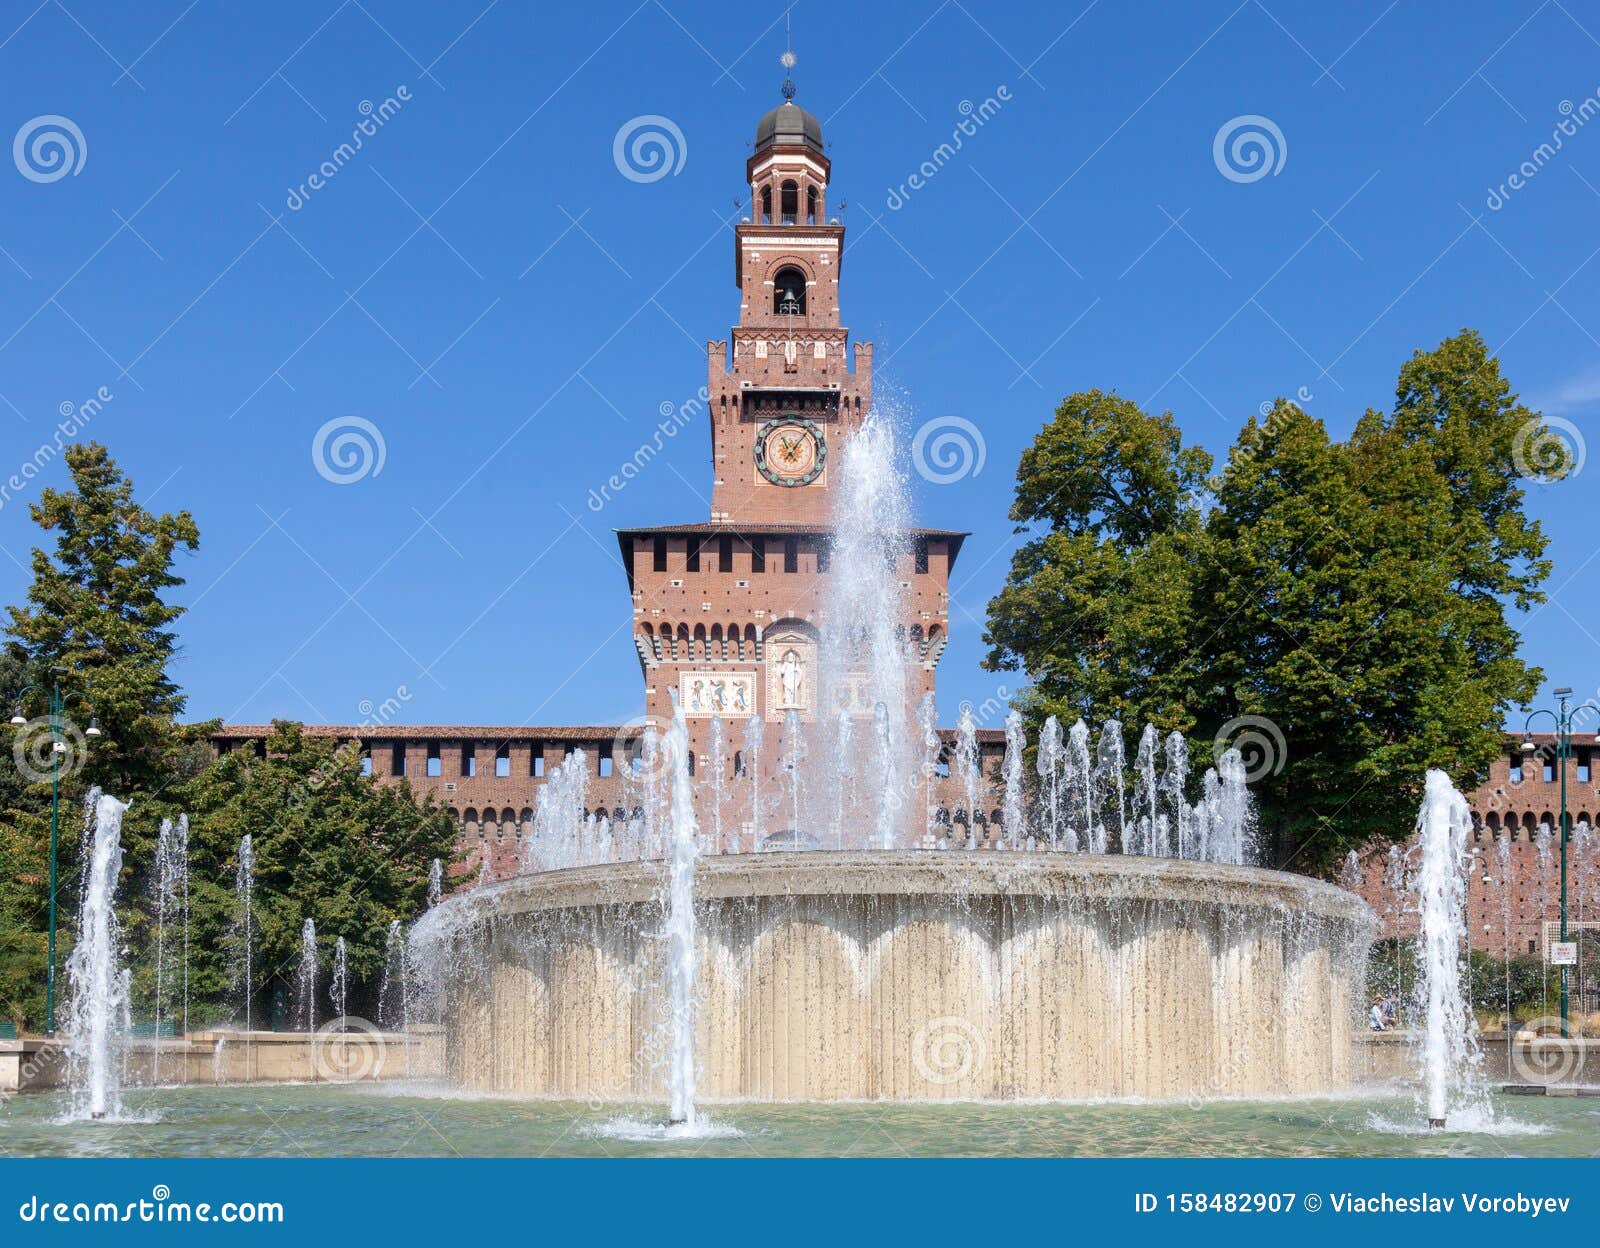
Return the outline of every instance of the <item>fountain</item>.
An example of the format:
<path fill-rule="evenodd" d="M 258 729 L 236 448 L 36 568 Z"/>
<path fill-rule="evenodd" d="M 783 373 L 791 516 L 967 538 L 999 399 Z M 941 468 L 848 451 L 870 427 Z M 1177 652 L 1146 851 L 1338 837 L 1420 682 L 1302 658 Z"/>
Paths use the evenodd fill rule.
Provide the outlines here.
<path fill-rule="evenodd" d="M 435 858 L 431 862 L 428 875 L 426 902 L 427 906 L 431 908 L 440 902 L 443 892 L 443 871 L 441 859 Z"/>
<path fill-rule="evenodd" d="M 155 990 L 153 1004 L 156 1043 L 152 1063 L 152 1081 L 160 1083 L 162 1021 L 167 999 L 171 991 L 170 958 L 167 934 L 168 924 L 181 916 L 182 925 L 181 966 L 182 1032 L 188 1032 L 189 927 L 188 832 L 187 815 L 180 814 L 176 819 L 163 819 L 159 827 L 156 850 L 156 874 L 153 899 L 156 916 Z"/>
<path fill-rule="evenodd" d="M 1423 1027 L 1413 1038 L 1422 1079 L 1422 1097 L 1429 1128 L 1443 1129 L 1451 1119 L 1457 1127 L 1478 1128 L 1490 1116 L 1475 1027 L 1461 985 L 1461 946 L 1465 935 L 1466 877 L 1469 861 L 1467 842 L 1471 827 L 1470 806 L 1442 770 L 1428 770 L 1416 830 L 1422 859 L 1411 886 L 1419 915 L 1417 1007 L 1423 1016 Z"/>
<path fill-rule="evenodd" d="M 297 997 L 296 1014 L 309 1039 L 314 1039 L 316 1031 L 316 985 L 319 961 L 315 923 L 310 917 L 303 920 L 299 961 L 296 974 Z"/>
<path fill-rule="evenodd" d="M 120 927 L 114 908 L 116 887 L 123 860 L 121 825 L 127 806 L 97 789 L 90 790 L 85 804 L 84 865 L 77 939 L 66 966 L 71 995 L 66 1042 L 70 1084 L 79 1115 L 96 1120 L 121 1117 L 121 1059 L 128 1031 L 128 977 L 118 963 L 122 952 Z"/>
<path fill-rule="evenodd" d="M 764 767 L 766 717 L 746 718 L 734 773 L 747 827 L 703 838 L 721 806 L 711 779 L 691 780 L 684 710 L 676 702 L 666 750 L 648 726 L 629 781 L 643 828 L 621 839 L 628 852 L 571 855 L 552 848 L 600 836 L 560 770 L 546 778 L 525 872 L 436 904 L 410 932 L 411 960 L 441 1019 L 448 1077 L 475 1089 L 579 1099 L 666 1098 L 673 1123 L 692 1124 L 698 1096 L 809 1100 L 1251 1095 L 1330 1091 L 1348 1083 L 1356 996 L 1362 987 L 1371 913 L 1360 900 L 1327 883 L 1257 868 L 1255 816 L 1240 755 L 1230 749 L 1194 784 L 1186 741 L 1143 730 L 1130 795 L 1122 724 L 1046 723 L 1034 791 L 1025 786 L 1028 743 L 1021 716 L 1008 715 L 1000 800 L 992 802 L 974 708 L 963 708 L 956 731 L 952 783 L 962 804 L 947 834 L 933 784 L 945 756 L 931 695 L 916 702 L 902 634 L 906 506 L 887 422 L 870 417 L 837 460 L 838 515 L 818 651 L 816 716 L 782 715 L 779 767 Z M 667 1023 L 666 1061 L 656 1060 L 660 1020 Z"/>
<path fill-rule="evenodd" d="M 252 837 L 247 833 L 241 839 L 238 846 L 235 879 L 234 973 L 237 986 L 242 988 L 243 999 L 244 1029 L 247 1034 L 252 1030 L 254 981 L 253 976 L 253 942 L 254 938 L 253 879 L 255 858 Z"/>
<path fill-rule="evenodd" d="M 698 832 L 688 767 L 688 737 L 685 719 L 674 697 L 674 717 L 667 744 L 671 774 L 671 860 L 665 933 L 669 943 L 668 989 L 671 1032 L 669 1082 L 669 1123 L 692 1131 L 696 1125 L 696 928 L 694 891 Z"/>
<path fill-rule="evenodd" d="M 335 1017 L 341 1036 L 346 1032 L 348 1025 L 347 1011 L 348 997 L 348 966 L 346 942 L 343 935 L 336 938 L 330 986 L 330 998 L 335 1010 Z"/>

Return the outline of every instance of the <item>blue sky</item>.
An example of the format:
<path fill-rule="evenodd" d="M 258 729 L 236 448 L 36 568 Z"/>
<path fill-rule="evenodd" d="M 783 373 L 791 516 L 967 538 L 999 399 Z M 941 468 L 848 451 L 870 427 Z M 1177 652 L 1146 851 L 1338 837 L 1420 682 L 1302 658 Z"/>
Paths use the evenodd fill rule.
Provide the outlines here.
<path fill-rule="evenodd" d="M 705 518 L 709 437 L 699 421 L 598 514 L 587 498 L 704 379 L 704 340 L 725 336 L 736 313 L 730 232 L 756 118 L 779 100 L 782 9 L 709 3 L 550 5 L 302 0 L 242 8 L 209 0 L 117 4 L 21 0 L 0 12 L 1 139 L 62 116 L 82 135 L 78 172 L 52 181 L 0 164 L 0 420 L 7 476 L 53 435 L 62 405 L 111 394 L 90 423 L 154 507 L 192 511 L 203 545 L 184 565 L 181 679 L 195 716 L 353 721 L 406 688 L 399 719 L 419 723 L 614 723 L 639 710 L 640 682 L 612 528 Z M 914 478 L 921 522 L 973 531 L 953 581 L 953 638 L 941 670 L 942 706 L 991 697 L 1008 679 L 981 672 L 981 621 L 1015 541 L 1005 516 L 1016 457 L 1064 393 L 1099 385 L 1176 413 L 1187 436 L 1219 453 L 1264 400 L 1293 395 L 1341 436 L 1365 407 L 1388 405 L 1400 361 L 1466 325 L 1480 329 L 1527 400 L 1586 434 L 1600 405 L 1600 117 L 1578 126 L 1600 87 L 1600 14 L 1566 0 L 1439 6 L 1410 3 L 1079 4 L 800 5 L 793 13 L 799 101 L 823 119 L 847 229 L 842 296 L 854 339 L 876 342 L 880 380 L 906 395 L 908 425 L 960 416 L 982 433 L 983 470 L 946 485 Z M 1522 621 L 1528 657 L 1584 693 L 1600 684 L 1594 468 L 1530 497 L 1553 537 L 1552 602 Z M 384 441 L 382 471 L 341 486 L 317 473 L 311 444 L 330 420 L 369 420 Z M 667 117 L 682 135 L 680 169 L 653 182 L 626 179 L 612 156 L 618 130 L 643 115 Z M 66 475 L 59 461 L 0 505 L 0 601 L 19 601 L 34 533 L 24 503 Z M 1276 128 L 1274 174 L 1225 176 L 1213 153 L 1218 133 L 1252 115 Z M 290 196 L 384 99 L 397 104 L 349 162 L 293 209 Z M 999 105 L 921 189 L 897 193 L 974 105 Z M 1522 187 L 1491 197 L 1572 110 L 1572 134 Z"/>

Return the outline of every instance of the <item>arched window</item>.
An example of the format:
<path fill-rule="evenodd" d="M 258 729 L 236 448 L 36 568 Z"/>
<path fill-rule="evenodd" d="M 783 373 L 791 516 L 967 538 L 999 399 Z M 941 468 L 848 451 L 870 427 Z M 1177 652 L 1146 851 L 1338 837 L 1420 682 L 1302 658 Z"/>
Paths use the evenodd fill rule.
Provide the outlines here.
<path fill-rule="evenodd" d="M 696 771 L 696 759 L 695 754 L 692 750 L 687 753 L 687 771 L 689 776 L 694 776 Z"/>
<path fill-rule="evenodd" d="M 816 224 L 818 205 L 818 195 L 815 187 L 808 187 L 806 194 L 807 207 L 806 224 L 811 225 Z"/>
<path fill-rule="evenodd" d="M 736 750 L 733 757 L 733 769 L 735 777 L 741 777 L 745 775 L 744 761 L 742 751 Z"/>
<path fill-rule="evenodd" d="M 772 195 L 771 186 L 762 188 L 760 199 L 760 224 L 771 224 L 772 212 Z"/>
<path fill-rule="evenodd" d="M 781 224 L 792 225 L 797 224 L 798 204 L 799 195 L 797 183 L 791 180 L 787 180 L 781 185 L 780 199 Z"/>
<path fill-rule="evenodd" d="M 780 270 L 774 280 L 774 313 L 781 315 L 806 315 L 807 286 L 805 275 L 800 269 L 790 266 Z"/>

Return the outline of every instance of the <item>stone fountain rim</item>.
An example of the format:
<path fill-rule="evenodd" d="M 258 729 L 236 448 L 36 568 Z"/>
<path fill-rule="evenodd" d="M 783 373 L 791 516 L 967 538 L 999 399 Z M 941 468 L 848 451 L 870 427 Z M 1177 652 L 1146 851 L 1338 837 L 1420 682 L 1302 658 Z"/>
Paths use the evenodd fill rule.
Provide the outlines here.
<path fill-rule="evenodd" d="M 1132 855 L 958 850 L 778 850 L 755 854 L 706 856 L 697 862 L 695 892 L 698 901 L 776 897 L 833 897 L 859 895 L 1080 898 L 1185 903 L 1294 912 L 1363 925 L 1373 923 L 1373 912 L 1361 898 L 1336 885 L 1307 876 L 1261 868 Z M 440 902 L 419 922 L 436 933 L 496 917 L 540 911 L 659 902 L 668 873 L 665 861 L 645 859 L 532 873 L 474 889 Z"/>

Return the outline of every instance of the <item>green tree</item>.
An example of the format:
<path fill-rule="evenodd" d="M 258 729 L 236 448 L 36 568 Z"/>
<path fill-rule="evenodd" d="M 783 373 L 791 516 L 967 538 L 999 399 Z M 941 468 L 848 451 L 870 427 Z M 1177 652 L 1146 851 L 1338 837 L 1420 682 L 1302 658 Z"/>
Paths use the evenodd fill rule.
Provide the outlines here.
<path fill-rule="evenodd" d="M 988 614 L 989 668 L 1026 670 L 1032 684 L 1022 703 L 1031 714 L 1112 716 L 1190 733 L 1195 757 L 1209 758 L 1228 725 L 1246 715 L 1269 720 L 1285 743 L 1256 785 L 1273 861 L 1313 870 L 1370 841 L 1405 837 L 1426 766 L 1441 766 L 1470 785 L 1499 751 L 1505 714 L 1530 700 L 1542 677 L 1518 657 L 1518 637 L 1505 612 L 1542 601 L 1546 538 L 1524 512 L 1517 447 L 1539 437 L 1541 418 L 1518 403 L 1478 335 L 1465 331 L 1403 366 L 1392 412 L 1366 412 L 1347 441 L 1333 441 L 1320 421 L 1286 399 L 1246 423 L 1219 473 L 1201 485 L 1210 461 L 1181 443 L 1169 414 L 1155 417 L 1099 392 L 1070 396 L 1021 462 L 1013 517 L 1029 534 Z"/>
<path fill-rule="evenodd" d="M 53 553 L 35 548 L 26 607 L 8 607 L 10 646 L 39 670 L 63 667 L 63 686 L 90 699 L 105 735 L 87 756 L 82 779 L 122 795 L 156 790 L 171 780 L 175 753 L 195 732 L 176 732 L 173 721 L 184 711 L 185 698 L 168 669 L 178 647 L 172 627 L 185 610 L 167 599 L 185 581 L 173 570 L 176 553 L 198 548 L 198 530 L 188 512 L 154 515 L 136 500 L 133 483 L 99 443 L 69 445 L 64 454 L 74 487 L 64 492 L 45 488 L 30 512 L 42 529 L 57 536 Z"/>
<path fill-rule="evenodd" d="M 263 1021 L 274 987 L 291 987 L 304 919 L 315 921 L 326 966 L 336 937 L 345 937 L 352 990 L 351 1009 L 370 1010 L 384 968 L 386 933 L 392 920 L 408 923 L 425 909 L 431 860 L 455 862 L 456 821 L 431 798 L 420 802 L 405 780 L 393 785 L 363 774 L 359 744 L 307 733 L 300 723 L 275 721 L 261 758 L 248 749 L 229 752 L 196 777 L 164 794 L 162 813 L 188 812 L 190 831 L 192 1017 L 233 1018 L 242 1012 L 243 990 L 235 986 L 238 934 L 234 885 L 240 840 L 250 834 L 254 851 L 253 1019 Z M 318 1014 L 328 1016 L 325 978 Z M 138 985 L 148 993 L 148 975 Z"/>

